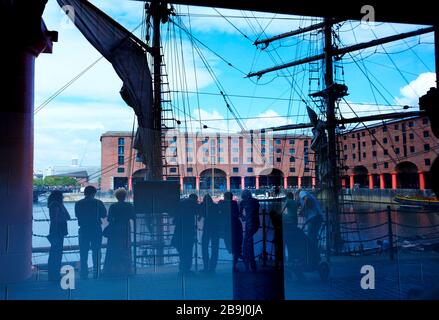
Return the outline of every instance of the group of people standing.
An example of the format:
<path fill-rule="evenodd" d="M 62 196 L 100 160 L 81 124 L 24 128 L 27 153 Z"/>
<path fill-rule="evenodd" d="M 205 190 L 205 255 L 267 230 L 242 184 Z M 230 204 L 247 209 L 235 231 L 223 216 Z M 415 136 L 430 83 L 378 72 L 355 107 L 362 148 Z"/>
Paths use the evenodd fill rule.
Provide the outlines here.
<path fill-rule="evenodd" d="M 211 273 L 215 271 L 218 259 L 220 238 L 223 238 L 227 249 L 233 255 L 233 271 L 237 271 L 237 264 L 239 260 L 243 261 L 246 271 L 257 271 L 254 250 L 254 237 L 260 227 L 260 205 L 258 200 L 254 198 L 249 190 L 244 190 L 241 195 L 241 201 L 239 202 L 233 199 L 233 194 L 229 192 L 224 193 L 223 199 L 216 204 L 208 194 L 204 196 L 202 202 L 198 204 L 198 198 L 197 194 L 192 194 L 186 199 L 181 200 L 179 208 L 175 213 L 174 219 L 175 229 L 171 244 L 178 250 L 180 261 L 179 269 L 182 274 L 190 273 L 193 257 L 193 250 L 198 241 L 197 236 L 197 230 L 200 225 L 202 230 L 201 243 L 203 266 L 202 272 Z M 288 192 L 285 201 L 273 201 L 267 207 L 274 231 L 272 242 L 274 246 L 276 267 L 280 267 L 284 259 L 284 247 L 288 248 L 289 255 L 293 255 L 299 246 L 301 251 L 308 249 L 300 235 L 307 236 L 307 243 L 317 246 L 318 236 L 323 220 L 323 212 L 318 201 L 314 195 L 304 190 L 298 190 L 294 193 Z M 299 232 L 299 215 L 303 216 L 304 222 L 302 228 Z"/>
<path fill-rule="evenodd" d="M 84 191 L 84 198 L 75 203 L 75 215 L 79 226 L 78 237 L 80 256 L 80 275 L 82 279 L 87 279 L 89 275 L 89 252 L 92 251 L 93 278 L 98 278 L 101 273 L 101 250 L 103 237 L 107 237 L 107 249 L 102 274 L 110 276 L 115 275 L 126 275 L 131 272 L 130 227 L 130 221 L 135 218 L 133 205 L 125 201 L 127 193 L 124 189 L 116 189 L 115 196 L 118 201 L 110 206 L 108 212 L 103 202 L 95 198 L 97 191 L 94 186 L 87 186 Z M 48 199 L 47 205 L 49 209 L 50 221 L 50 228 L 48 238 L 51 245 L 48 262 L 48 278 L 52 281 L 58 281 L 60 277 L 64 240 L 68 233 L 67 222 L 71 218 L 63 203 L 63 194 L 59 191 L 52 191 Z M 102 225 L 106 217 L 109 224 L 102 230 Z"/>
<path fill-rule="evenodd" d="M 242 260 L 246 271 L 257 271 L 254 249 L 254 237 L 260 227 L 260 205 L 249 190 L 243 190 L 241 196 L 241 202 L 234 200 L 232 192 L 226 192 L 222 200 L 216 204 L 208 193 L 199 204 L 197 194 L 191 194 L 187 199 L 182 199 L 173 214 L 175 228 L 171 243 L 177 250 L 179 255 L 179 272 L 186 275 L 191 272 L 194 247 L 197 243 L 197 228 L 202 225 L 201 247 L 204 273 L 214 273 L 218 263 L 220 239 L 223 238 L 227 249 L 233 256 L 233 271 L 237 271 L 238 260 Z M 75 203 L 75 214 L 79 227 L 80 277 L 87 280 L 89 274 L 89 252 L 92 251 L 93 278 L 98 278 L 101 273 L 101 252 L 103 236 L 107 238 L 106 252 L 102 275 L 129 275 L 131 271 L 131 221 L 135 219 L 134 206 L 126 201 L 127 192 L 123 188 L 115 191 L 116 202 L 109 207 L 108 212 L 102 201 L 95 198 L 97 191 L 92 185 L 84 189 L 84 198 Z M 283 249 L 285 244 L 290 249 L 295 245 L 292 235 L 298 227 L 298 216 L 299 212 L 305 217 L 305 231 L 310 241 L 317 242 L 318 232 L 323 221 L 321 208 L 316 198 L 308 192 L 299 190 L 294 194 L 289 192 L 284 203 L 274 202 L 269 211 L 274 231 L 275 262 L 278 266 L 283 260 Z M 68 233 L 67 222 L 71 218 L 63 203 L 63 194 L 59 191 L 53 191 L 48 198 L 48 204 L 50 219 L 50 228 L 48 239 L 51 245 L 48 262 L 48 270 L 49 280 L 59 281 L 65 237 Z M 109 222 L 103 230 L 102 226 L 105 218 Z"/>
<path fill-rule="evenodd" d="M 233 256 L 233 270 L 237 270 L 237 264 L 239 259 L 243 260 L 246 270 L 256 271 L 256 266 L 253 237 L 260 227 L 259 212 L 259 202 L 253 198 L 249 190 L 244 190 L 241 195 L 242 199 L 240 203 L 233 199 L 233 193 L 226 192 L 223 199 L 216 204 L 208 193 L 204 196 L 202 202 L 198 204 L 198 198 L 197 194 L 191 194 L 187 199 L 183 199 L 175 213 L 174 219 L 175 229 L 171 243 L 178 251 L 180 260 L 179 269 L 182 274 L 190 273 L 192 262 L 194 246 L 197 242 L 197 227 L 198 223 L 202 224 L 201 248 L 202 252 L 203 268 L 202 272 L 207 273 L 215 272 L 218 260 L 220 238 L 223 238 L 227 249 Z"/>

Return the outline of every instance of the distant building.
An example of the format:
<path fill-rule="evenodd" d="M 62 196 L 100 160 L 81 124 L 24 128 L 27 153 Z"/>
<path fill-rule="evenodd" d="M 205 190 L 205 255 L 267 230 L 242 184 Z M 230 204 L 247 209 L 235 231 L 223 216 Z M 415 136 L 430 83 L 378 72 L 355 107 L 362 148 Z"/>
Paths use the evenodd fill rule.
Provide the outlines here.
<path fill-rule="evenodd" d="M 427 189 L 431 188 L 432 183 L 429 171 L 432 164 L 438 154 L 439 148 L 438 139 L 432 134 L 428 117 L 414 117 L 373 125 L 344 134 L 339 141 L 341 150 L 341 158 L 348 170 L 343 172 L 342 183 L 344 187 L 353 188 L 357 186 L 366 188 L 418 189 Z"/>
<path fill-rule="evenodd" d="M 164 142 L 166 157 L 164 169 L 164 178 L 179 181 L 184 190 L 212 189 L 212 175 L 215 189 L 225 190 L 230 189 L 257 188 L 276 186 L 287 188 L 294 187 L 313 187 L 317 184 L 314 175 L 314 155 L 310 148 L 312 137 L 303 135 L 272 135 L 265 137 L 235 134 L 227 135 L 213 133 L 193 134 L 174 134 L 169 132 Z M 392 188 L 425 189 L 430 187 L 431 179 L 428 174 L 432 161 L 436 158 L 439 146 L 438 141 L 431 132 L 427 117 L 416 117 L 373 125 L 345 133 L 339 137 L 340 163 L 345 168 L 340 170 L 341 184 L 344 188 Z M 132 149 L 131 132 L 106 132 L 101 137 L 101 190 L 113 190 L 120 187 L 130 188 L 135 181 L 144 177 L 144 167 L 136 150 Z M 262 163 L 261 158 L 266 160 L 266 164 Z"/>
<path fill-rule="evenodd" d="M 312 187 L 316 182 L 313 176 L 314 168 L 313 156 L 310 151 L 311 137 L 300 135 L 281 135 L 267 136 L 262 139 L 256 136 L 235 134 L 227 135 L 213 133 L 193 134 L 174 134 L 169 132 L 164 142 L 166 150 L 166 159 L 164 169 L 164 175 L 167 180 L 178 180 L 184 190 L 212 189 L 212 176 L 213 174 L 214 187 L 221 190 L 232 189 L 255 188 L 279 185 L 285 187 L 305 186 Z M 136 150 L 132 149 L 132 141 L 130 132 L 106 132 L 101 137 L 101 190 L 113 190 L 120 187 L 130 187 L 130 176 L 133 182 L 144 177 L 144 167 Z M 263 158 L 267 161 L 264 165 Z"/>

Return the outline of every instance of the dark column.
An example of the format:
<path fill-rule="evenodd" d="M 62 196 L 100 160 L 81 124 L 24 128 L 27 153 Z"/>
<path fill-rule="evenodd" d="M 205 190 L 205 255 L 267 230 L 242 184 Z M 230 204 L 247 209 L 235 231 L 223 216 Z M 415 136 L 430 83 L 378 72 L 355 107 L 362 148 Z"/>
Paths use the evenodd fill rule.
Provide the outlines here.
<path fill-rule="evenodd" d="M 10 30 L 3 43 L 5 44 L 0 57 L 0 64 L 2 72 L 0 119 L 0 254 L 0 283 L 16 282 L 28 278 L 31 274 L 32 228 L 32 195 L 33 159 L 33 119 L 34 97 L 34 63 L 37 55 L 42 52 L 51 52 L 51 37 L 56 37 L 56 33 L 48 32 L 41 19 L 45 1 L 34 1 L 30 4 L 18 4 L 14 1 L 0 5 L 0 10 L 6 12 L 8 18 L 0 23 L 3 30 Z M 14 29 L 18 24 L 20 29 Z"/>

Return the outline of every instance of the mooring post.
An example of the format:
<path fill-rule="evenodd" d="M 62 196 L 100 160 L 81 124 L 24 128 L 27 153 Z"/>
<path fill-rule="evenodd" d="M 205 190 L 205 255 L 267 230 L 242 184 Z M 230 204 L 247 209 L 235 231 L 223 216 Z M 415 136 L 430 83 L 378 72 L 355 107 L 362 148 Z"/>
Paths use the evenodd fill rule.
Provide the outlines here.
<path fill-rule="evenodd" d="M 391 207 L 389 206 L 387 206 L 387 210 L 388 226 L 388 232 L 389 250 L 389 256 L 391 261 L 395 260 L 394 259 L 394 254 L 393 237 L 392 220 L 391 211 Z"/>

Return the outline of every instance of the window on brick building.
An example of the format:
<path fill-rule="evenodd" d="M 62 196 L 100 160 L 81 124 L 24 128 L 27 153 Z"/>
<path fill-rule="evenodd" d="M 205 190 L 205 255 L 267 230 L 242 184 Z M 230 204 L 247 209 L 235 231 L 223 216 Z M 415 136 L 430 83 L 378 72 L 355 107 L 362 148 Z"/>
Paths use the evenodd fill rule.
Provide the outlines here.
<path fill-rule="evenodd" d="M 414 134 L 412 133 L 409 134 L 409 139 L 412 140 L 414 139 Z"/>
<path fill-rule="evenodd" d="M 119 167 L 117 170 L 118 173 L 124 173 L 125 171 L 126 170 L 122 167 Z"/>
<path fill-rule="evenodd" d="M 253 171 L 253 169 L 254 168 L 251 167 L 247 168 L 247 172 L 250 173 L 254 172 Z"/>
<path fill-rule="evenodd" d="M 347 145 L 344 145 L 344 150 L 347 150 Z"/>
<path fill-rule="evenodd" d="M 308 140 L 304 140 L 304 145 L 306 148 L 309 144 L 309 141 Z"/>
<path fill-rule="evenodd" d="M 378 166 L 377 163 L 374 163 L 373 165 L 373 169 L 377 169 Z"/>
<path fill-rule="evenodd" d="M 395 154 L 400 154 L 400 149 L 399 148 L 395 148 Z"/>
<path fill-rule="evenodd" d="M 281 139 L 276 139 L 275 143 L 276 141 L 276 144 L 279 144 L 277 145 L 281 144 Z"/>
<path fill-rule="evenodd" d="M 377 152 L 376 151 L 372 151 L 372 156 L 375 157 L 377 156 Z"/>
<path fill-rule="evenodd" d="M 289 168 L 290 173 L 294 173 L 296 171 L 294 167 L 290 167 L 292 168 Z"/>
<path fill-rule="evenodd" d="M 308 173 L 309 171 L 310 173 L 310 168 L 306 167 L 304 168 L 304 172 Z"/>
<path fill-rule="evenodd" d="M 415 122 L 411 121 L 408 123 L 408 127 L 414 127 L 414 123 Z"/>
<path fill-rule="evenodd" d="M 429 122 L 428 118 L 423 118 L 422 123 L 425 125 L 427 125 Z"/>
<path fill-rule="evenodd" d="M 352 154 L 352 159 L 356 159 L 356 155 L 354 154 Z"/>
<path fill-rule="evenodd" d="M 425 164 L 426 166 L 430 166 L 431 164 L 431 160 L 427 158 L 428 159 L 424 159 Z"/>
<path fill-rule="evenodd" d="M 388 129 L 387 126 L 383 126 L 382 129 L 383 132 L 387 132 Z"/>
<path fill-rule="evenodd" d="M 428 138 L 430 135 L 429 136 L 429 131 L 423 131 L 423 134 L 424 138 Z"/>
<path fill-rule="evenodd" d="M 372 145 L 376 145 L 376 140 L 372 140 Z"/>
<path fill-rule="evenodd" d="M 399 136 L 395 136 L 394 138 L 395 142 L 399 142 Z"/>
<path fill-rule="evenodd" d="M 397 124 L 395 124 L 394 127 L 395 130 L 398 130 L 399 129 L 399 125 Z"/>
<path fill-rule="evenodd" d="M 233 169 L 233 173 L 239 173 L 239 168 L 237 167 L 233 167 L 232 171 Z"/>
<path fill-rule="evenodd" d="M 124 163 L 124 156 L 122 155 L 123 156 L 118 156 L 118 163 L 119 165 L 123 165 Z"/>
<path fill-rule="evenodd" d="M 360 134 L 364 137 L 366 135 L 364 131 Z"/>
<path fill-rule="evenodd" d="M 410 152 L 413 153 L 415 152 L 415 147 L 414 146 L 410 146 Z"/>
<path fill-rule="evenodd" d="M 386 144 L 388 143 L 388 139 L 387 138 L 383 138 L 383 143 Z"/>
<path fill-rule="evenodd" d="M 294 145 L 295 144 L 295 140 L 294 139 L 290 139 L 289 141 L 290 145 Z"/>
<path fill-rule="evenodd" d="M 176 173 L 177 172 L 177 168 L 173 167 L 174 168 L 170 168 L 170 173 Z"/>
<path fill-rule="evenodd" d="M 124 155 L 124 146 L 118 146 L 118 155 Z"/>
<path fill-rule="evenodd" d="M 352 149 L 355 149 L 356 144 L 354 143 L 352 143 Z"/>
<path fill-rule="evenodd" d="M 295 157 L 290 157 L 290 162 L 295 162 Z"/>
<path fill-rule="evenodd" d="M 281 158 L 279 156 L 277 159 L 276 157 L 276 162 L 280 163 L 281 162 Z"/>
<path fill-rule="evenodd" d="M 292 148 L 289 150 L 290 154 L 295 154 L 295 150 L 296 149 Z"/>
<path fill-rule="evenodd" d="M 386 162 L 383 164 L 385 166 L 383 167 L 387 169 L 389 166 L 390 165 Z"/>
<path fill-rule="evenodd" d="M 424 144 L 424 151 L 430 151 L 430 145 L 428 144 Z"/>
<path fill-rule="evenodd" d="M 383 152 L 384 155 L 388 155 L 388 150 L 386 149 L 384 149 Z"/>
<path fill-rule="evenodd" d="M 118 145 L 124 145 L 125 143 L 125 138 L 118 138 Z"/>
<path fill-rule="evenodd" d="M 362 156 L 364 160 L 366 157 L 366 152 L 365 153 L 364 151 Z"/>
<path fill-rule="evenodd" d="M 362 143 L 363 148 L 364 147 L 366 147 L 366 142 L 364 140 Z"/>
<path fill-rule="evenodd" d="M 193 168 L 192 167 L 188 167 L 187 169 L 187 173 L 192 173 L 193 172 Z"/>
<path fill-rule="evenodd" d="M 239 162 L 239 158 L 237 157 L 233 157 L 232 159 L 233 163 L 238 163 Z"/>
<path fill-rule="evenodd" d="M 142 158 L 140 153 L 138 151 L 136 154 L 136 162 L 142 162 Z"/>

